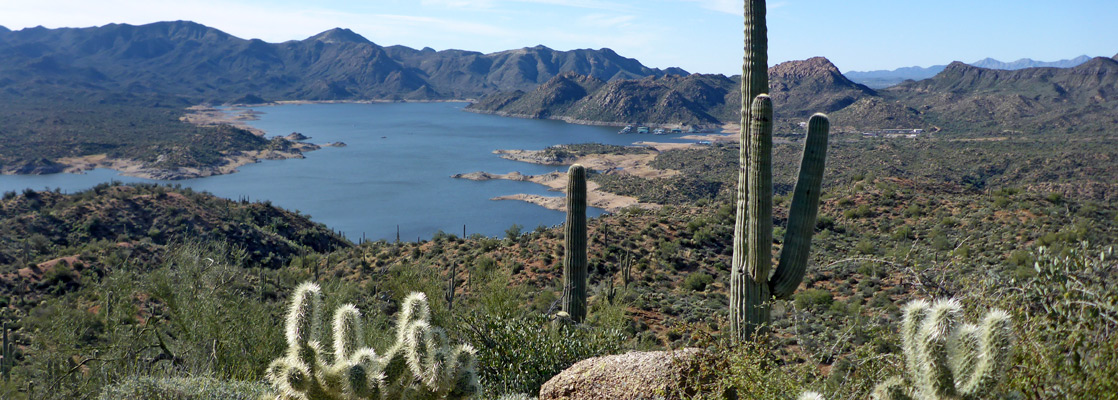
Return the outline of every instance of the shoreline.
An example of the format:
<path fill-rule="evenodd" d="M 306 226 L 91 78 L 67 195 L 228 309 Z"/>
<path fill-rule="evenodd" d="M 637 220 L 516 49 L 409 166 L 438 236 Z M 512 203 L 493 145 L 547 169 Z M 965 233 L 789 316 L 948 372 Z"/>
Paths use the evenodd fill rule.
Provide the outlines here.
<path fill-rule="evenodd" d="M 581 125 L 596 126 L 622 127 L 630 125 L 635 126 L 641 125 L 666 127 L 671 126 L 683 126 L 680 124 L 666 124 L 642 122 L 622 122 L 591 120 L 580 119 L 571 117 L 561 116 L 549 116 L 545 118 L 540 118 L 535 115 L 514 113 L 499 111 L 492 111 L 467 108 L 462 111 L 480 114 L 514 118 L 542 120 L 552 120 Z M 716 134 L 719 130 L 724 133 L 736 133 L 741 125 L 737 123 L 725 123 L 718 125 L 696 125 L 708 129 L 714 129 L 717 131 L 712 134 Z"/>
<path fill-rule="evenodd" d="M 724 124 L 717 133 L 683 135 L 678 138 L 697 141 L 690 143 L 677 143 L 649 141 L 634 142 L 634 146 L 648 148 L 649 152 L 630 154 L 595 154 L 576 157 L 572 160 L 554 160 L 543 156 L 544 150 L 500 149 L 492 151 L 503 159 L 540 165 L 555 166 L 578 164 L 602 174 L 630 175 L 645 178 L 667 178 L 681 174 L 679 170 L 663 170 L 652 168 L 650 164 L 658 154 L 665 151 L 691 148 L 709 145 L 698 142 L 705 141 L 712 143 L 738 143 L 740 124 Z M 504 174 L 496 174 L 483 171 L 454 174 L 451 178 L 481 181 L 497 179 L 531 182 L 542 185 L 553 191 L 563 193 L 566 187 L 566 173 L 555 172 L 539 175 L 525 175 L 517 171 Z M 600 208 L 610 213 L 615 213 L 625 208 L 632 207 L 654 210 L 664 205 L 653 203 L 644 203 L 635 198 L 603 191 L 596 182 L 587 181 L 588 206 Z M 495 197 L 490 200 L 513 200 L 522 201 L 557 211 L 565 211 L 565 198 L 521 193 Z M 464 111 L 509 117 L 498 113 L 482 112 L 468 109 Z M 609 125 L 603 123 L 586 125 Z"/>
<path fill-rule="evenodd" d="M 465 179 L 477 181 L 484 181 L 497 179 L 524 182 L 530 182 L 545 186 L 551 191 L 555 191 L 563 194 L 563 196 L 548 196 L 529 194 L 516 194 L 493 197 L 489 200 L 511 200 L 522 201 L 557 211 L 565 211 L 566 205 L 565 191 L 567 183 L 567 174 L 562 172 L 553 172 L 537 175 L 525 175 L 517 171 L 504 174 L 495 174 L 479 171 L 474 173 L 456 174 L 450 177 L 457 179 Z M 635 207 L 653 210 L 659 209 L 660 205 L 649 203 L 641 203 L 635 198 L 602 191 L 596 182 L 587 181 L 587 206 L 599 208 L 611 213 L 615 213 L 626 208 Z"/>
<path fill-rule="evenodd" d="M 236 173 L 240 167 L 266 160 L 280 160 L 305 158 L 303 153 L 331 146 L 345 146 L 340 143 L 316 144 L 287 140 L 290 144 L 287 150 L 258 150 L 240 151 L 224 154 L 217 164 L 193 167 L 159 168 L 148 167 L 148 162 L 134 159 L 111 158 L 104 154 L 97 154 L 75 157 L 67 157 L 41 162 L 37 165 L 27 165 L 0 169 L 0 175 L 45 175 L 61 173 L 83 174 L 87 171 L 100 168 L 113 170 L 124 176 L 155 180 L 168 181 L 199 178 Z M 263 113 L 244 106 L 234 106 L 226 110 L 222 110 L 206 105 L 197 105 L 186 108 L 185 114 L 178 119 L 182 122 L 202 127 L 224 125 L 230 125 L 247 131 L 259 137 L 265 137 L 267 132 L 249 125 L 247 121 L 258 120 Z"/>

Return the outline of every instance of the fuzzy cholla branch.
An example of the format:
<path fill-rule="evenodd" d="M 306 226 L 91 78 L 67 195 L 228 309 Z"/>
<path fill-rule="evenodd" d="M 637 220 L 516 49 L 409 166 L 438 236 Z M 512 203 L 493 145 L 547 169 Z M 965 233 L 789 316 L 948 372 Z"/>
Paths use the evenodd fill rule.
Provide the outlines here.
<path fill-rule="evenodd" d="M 903 379 L 896 377 L 879 384 L 872 398 L 879 400 L 915 399 L 922 400 L 949 399 L 970 399 L 991 398 L 993 388 L 1004 373 L 1008 365 L 1011 342 L 1012 321 L 1006 311 L 994 310 L 987 313 L 979 325 L 961 323 L 962 307 L 952 298 L 931 303 L 923 300 L 914 301 L 905 306 L 901 331 L 907 376 Z"/>
<path fill-rule="evenodd" d="M 350 303 L 336 309 L 332 322 L 333 348 L 330 352 L 322 348 L 320 328 L 322 303 L 320 287 L 312 283 L 304 283 L 296 289 L 286 320 L 286 334 L 288 349 L 285 355 L 273 361 L 267 371 L 267 379 L 272 385 L 277 400 L 466 399 L 479 393 L 474 349 L 468 345 L 449 346 L 445 331 L 429 324 L 430 313 L 426 297 L 421 293 L 413 293 L 406 298 L 397 320 L 396 343 L 382 355 L 363 343 L 361 312 Z"/>
<path fill-rule="evenodd" d="M 930 303 L 924 300 L 912 301 L 903 308 L 904 317 L 900 328 L 907 376 L 890 378 L 876 386 L 871 396 L 872 400 L 969 400 L 1002 398 L 992 391 L 998 380 L 1003 376 L 1008 365 L 1011 343 L 1012 322 L 1008 313 L 998 310 L 989 311 L 979 325 L 959 323 L 963 308 L 953 298 Z M 804 392 L 798 400 L 823 400 L 822 396 L 814 392 Z"/>

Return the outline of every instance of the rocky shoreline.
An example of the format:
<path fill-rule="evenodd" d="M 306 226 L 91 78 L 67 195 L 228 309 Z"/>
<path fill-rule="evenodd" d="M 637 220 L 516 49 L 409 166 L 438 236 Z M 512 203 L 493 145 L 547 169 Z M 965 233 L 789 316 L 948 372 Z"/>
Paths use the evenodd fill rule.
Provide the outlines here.
<path fill-rule="evenodd" d="M 525 175 L 516 171 L 505 174 L 495 174 L 480 171 L 469 173 L 452 175 L 451 178 L 483 181 L 496 179 L 531 182 L 545 186 L 550 190 L 562 193 L 566 189 L 567 179 L 566 174 L 561 172 L 553 172 L 537 175 Z M 629 207 L 637 207 L 649 209 L 658 209 L 659 205 L 639 202 L 636 198 L 601 191 L 598 184 L 594 182 L 587 182 L 588 202 L 589 206 L 603 209 L 609 212 L 616 212 Z M 565 211 L 566 203 L 565 196 L 545 196 L 529 194 L 515 194 L 495 197 L 490 200 L 514 200 L 523 201 L 541 206 L 552 210 Z"/>
<path fill-rule="evenodd" d="M 302 159 L 304 152 L 317 150 L 323 147 L 346 147 L 345 143 L 339 142 L 320 145 L 285 138 L 290 144 L 283 150 L 259 150 L 234 152 L 224 155 L 217 164 L 198 167 L 163 168 L 150 166 L 148 162 L 132 159 L 111 158 L 104 154 L 62 158 L 55 160 L 40 159 L 20 165 L 6 166 L 0 170 L 0 174 L 9 175 L 43 175 L 59 173 L 79 173 L 99 168 L 118 170 L 122 175 L 155 180 L 174 180 L 189 179 L 234 173 L 239 167 L 265 160 Z M 248 108 L 233 108 L 229 110 L 221 110 L 208 106 L 201 105 L 188 108 L 186 114 L 180 118 L 181 121 L 199 126 L 231 125 L 262 137 L 266 135 L 264 131 L 248 125 L 247 121 L 257 120 L 262 113 Z"/>

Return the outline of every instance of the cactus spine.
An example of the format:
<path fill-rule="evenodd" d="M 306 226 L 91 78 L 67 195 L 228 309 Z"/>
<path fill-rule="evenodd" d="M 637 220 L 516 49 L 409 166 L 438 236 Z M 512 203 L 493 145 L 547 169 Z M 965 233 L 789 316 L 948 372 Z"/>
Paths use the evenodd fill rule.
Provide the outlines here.
<path fill-rule="evenodd" d="M 267 377 L 276 391 L 276 399 L 318 400 L 323 399 L 458 399 L 467 398 L 479 392 L 473 348 L 468 345 L 448 346 L 444 331 L 430 325 L 427 301 L 423 293 L 413 293 L 406 298 L 396 324 L 396 343 L 382 356 L 363 344 L 362 322 L 359 310 L 351 304 L 337 308 L 332 322 L 333 354 L 322 349 L 320 330 L 322 301 L 319 286 L 306 282 L 296 289 L 286 320 L 287 354 L 273 361 L 267 371 Z"/>
<path fill-rule="evenodd" d="M 771 160 L 773 115 L 771 98 L 764 93 L 768 91 L 767 66 L 767 33 L 764 0 L 745 0 L 745 54 L 743 62 L 740 162 L 730 300 L 730 331 L 738 338 L 748 338 L 769 322 L 769 301 L 773 298 L 789 298 L 800 284 L 805 273 L 818 207 L 825 162 L 829 121 L 824 114 L 814 114 L 809 121 L 804 153 L 789 216 L 789 223 L 779 261 L 772 275 L 771 247 L 772 243 L 772 201 Z"/>
<path fill-rule="evenodd" d="M 568 173 L 567 198 L 567 215 L 565 227 L 565 248 L 563 262 L 564 287 L 562 302 L 562 310 L 568 313 L 571 319 L 577 322 L 582 322 L 586 316 L 587 300 L 587 258 L 586 245 L 587 239 L 586 210 L 587 204 L 586 171 L 583 166 L 576 164 L 570 167 Z"/>
<path fill-rule="evenodd" d="M 958 319 L 962 313 L 960 305 L 953 299 L 936 301 L 933 305 L 923 300 L 914 301 L 905 306 L 901 332 L 907 377 L 903 379 L 894 377 L 878 385 L 873 396 L 876 400 L 895 400 L 910 399 L 927 400 L 950 399 L 974 399 L 991 397 L 991 390 L 1008 366 L 1010 342 L 1011 322 L 1009 315 L 1002 310 L 993 310 L 986 314 L 980 325 L 959 323 Z"/>

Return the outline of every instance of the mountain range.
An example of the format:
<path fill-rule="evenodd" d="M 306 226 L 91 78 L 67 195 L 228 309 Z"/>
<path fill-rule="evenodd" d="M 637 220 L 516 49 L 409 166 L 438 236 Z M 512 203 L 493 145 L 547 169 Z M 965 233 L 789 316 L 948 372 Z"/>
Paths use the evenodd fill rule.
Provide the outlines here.
<path fill-rule="evenodd" d="M 246 97 L 273 100 L 466 99 L 498 91 L 530 89 L 563 72 L 575 72 L 605 80 L 688 74 L 677 67 L 664 70 L 646 67 L 636 60 L 620 56 L 611 49 L 559 51 L 539 46 L 487 54 L 460 50 L 414 49 L 402 46 L 382 47 L 347 29 L 336 28 L 297 42 L 269 43 L 256 39 L 246 40 L 187 20 L 143 25 L 112 24 L 99 27 L 50 29 L 39 27 L 12 31 L 0 28 L 0 92 L 27 94 L 59 91 L 149 93 L 178 96 L 194 101 L 227 102 Z"/>
<path fill-rule="evenodd" d="M 637 80 L 619 80 L 607 82 L 570 73 L 556 77 L 531 92 L 517 91 L 488 96 L 466 108 L 472 111 L 533 118 L 553 118 L 579 122 L 599 122 L 621 124 L 661 123 L 665 124 L 711 126 L 734 120 L 740 109 L 740 76 L 732 76 L 696 74 L 685 76 L 650 77 Z M 840 110 L 861 98 L 875 95 L 874 90 L 846 79 L 830 61 L 820 56 L 809 60 L 783 63 L 770 68 L 770 93 L 775 103 L 785 105 L 777 110 L 776 119 L 791 121 L 798 115 L 814 111 L 831 112 Z"/>
<path fill-rule="evenodd" d="M 896 85 L 906 80 L 919 80 L 931 78 L 945 69 L 948 65 L 935 65 L 928 67 L 921 67 L 917 66 L 900 68 L 894 70 L 850 71 L 845 74 L 849 79 L 875 89 L 880 89 Z M 1040 61 L 1024 58 L 1011 62 L 1004 62 L 991 58 L 987 58 L 968 64 L 977 67 L 991 69 L 1012 70 L 1047 67 L 1058 68 L 1069 68 L 1077 66 L 1091 60 L 1090 56 L 1083 55 L 1075 58 L 1050 62 Z"/>
<path fill-rule="evenodd" d="M 830 113 L 833 127 L 840 131 L 861 131 L 879 129 L 947 129 L 957 132 L 991 132 L 1012 131 L 1045 132 L 1100 131 L 1110 129 L 1118 123 L 1118 59 L 1098 57 L 1072 68 L 1030 68 L 1010 71 L 981 68 L 958 62 L 952 63 L 930 79 L 910 81 L 882 90 L 875 90 L 847 79 L 831 62 L 820 56 L 807 60 L 782 63 L 768 69 L 778 131 L 793 131 L 814 112 Z M 738 122 L 740 76 L 707 75 L 674 76 L 605 82 L 574 74 L 564 74 L 556 77 L 532 92 L 514 91 L 489 96 L 470 106 L 469 110 L 503 115 L 615 124 L 710 125 Z"/>

